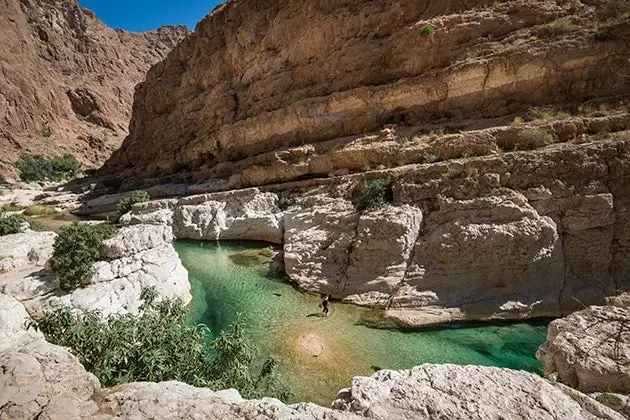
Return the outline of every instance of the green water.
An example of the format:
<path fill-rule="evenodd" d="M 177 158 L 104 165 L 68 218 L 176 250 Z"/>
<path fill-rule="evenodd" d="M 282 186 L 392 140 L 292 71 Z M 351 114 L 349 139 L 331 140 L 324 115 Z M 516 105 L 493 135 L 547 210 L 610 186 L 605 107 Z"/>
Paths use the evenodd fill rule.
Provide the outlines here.
<path fill-rule="evenodd" d="M 65 226 L 71 225 L 75 221 L 84 221 L 89 219 L 79 217 L 68 213 L 63 213 L 63 214 L 47 216 L 34 216 L 28 217 L 29 220 L 34 222 L 38 224 L 41 228 L 41 230 L 52 231 L 58 233 L 61 228 Z"/>
<path fill-rule="evenodd" d="M 215 334 L 228 327 L 238 313 L 242 314 L 251 338 L 261 349 L 261 360 L 273 353 L 281 358 L 281 374 L 293 391 L 295 401 L 311 401 L 328 407 L 338 390 L 349 385 L 352 376 L 372 374 L 375 369 L 404 369 L 424 363 L 446 363 L 488 365 L 539 372 L 541 366 L 534 356 L 537 349 L 545 340 L 547 323 L 461 325 L 457 328 L 445 328 L 414 332 L 380 328 L 369 328 L 362 324 L 373 322 L 382 316 L 382 312 L 356 306 L 332 302 L 328 318 L 319 316 L 320 297 L 299 292 L 283 280 L 273 277 L 270 272 L 270 261 L 256 252 L 267 244 L 235 242 L 209 243 L 179 242 L 174 245 L 189 273 L 193 297 L 190 307 L 193 322 L 206 324 Z M 304 342 L 315 338 L 325 346 L 324 353 L 316 357 L 303 346 Z"/>

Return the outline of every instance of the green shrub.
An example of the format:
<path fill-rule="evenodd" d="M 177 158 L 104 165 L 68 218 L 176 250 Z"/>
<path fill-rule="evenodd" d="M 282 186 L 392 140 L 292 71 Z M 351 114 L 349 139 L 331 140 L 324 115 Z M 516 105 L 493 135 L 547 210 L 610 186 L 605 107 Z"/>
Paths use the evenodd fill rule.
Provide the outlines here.
<path fill-rule="evenodd" d="M 11 203 L 6 203 L 1 206 L 0 207 L 0 212 L 15 212 L 23 210 L 25 207 Z"/>
<path fill-rule="evenodd" d="M 24 211 L 23 214 L 27 216 L 50 216 L 58 214 L 58 211 L 54 207 L 50 206 L 37 204 L 33 204 L 28 206 Z"/>
<path fill-rule="evenodd" d="M 435 35 L 436 31 L 435 27 L 429 24 L 424 24 L 420 27 L 419 31 L 421 36 L 428 38 L 433 39 Z"/>
<path fill-rule="evenodd" d="M 155 302 L 155 291 L 147 293 L 145 288 L 142 296 L 145 300 L 142 315 L 114 315 L 103 321 L 98 312 L 90 312 L 81 317 L 74 315 L 69 307 L 62 307 L 46 313 L 36 326 L 45 334 L 47 339 L 55 344 L 69 347 L 88 371 L 94 373 L 103 385 L 107 387 L 130 381 L 158 381 L 176 380 L 199 386 L 217 389 L 237 388 L 245 398 L 259 398 L 265 395 L 286 399 L 291 395 L 280 382 L 277 372 L 278 362 L 274 357 L 267 360 L 258 374 L 254 374 L 252 365 L 259 350 L 246 338 L 242 322 L 237 318 L 229 331 L 223 332 L 213 341 L 208 343 L 209 330 L 203 325 L 189 325 L 186 310 L 179 300 Z"/>
<path fill-rule="evenodd" d="M 264 257 L 270 258 L 273 257 L 274 253 L 275 253 L 273 247 L 270 246 L 259 250 L 259 254 L 263 256 Z"/>
<path fill-rule="evenodd" d="M 553 135 L 548 132 L 544 130 L 536 129 L 527 129 L 529 130 L 524 130 L 518 133 L 517 138 L 515 145 L 515 149 L 520 150 L 529 150 L 534 149 L 548 145 L 554 143 L 554 139 Z"/>
<path fill-rule="evenodd" d="M 20 179 L 25 182 L 31 182 L 45 180 L 49 180 L 58 181 L 74 177 L 79 171 L 79 164 L 71 155 L 67 155 L 60 157 L 47 158 L 39 155 L 22 155 L 18 161 L 13 164 L 20 172 Z"/>
<path fill-rule="evenodd" d="M 0 185 L 4 185 L 7 184 L 5 177 L 2 175 L 0 175 Z"/>
<path fill-rule="evenodd" d="M 610 32 L 606 31 L 598 30 L 594 35 L 595 40 L 602 42 L 610 40 L 615 38 Z"/>
<path fill-rule="evenodd" d="M 0 236 L 17 233 L 21 232 L 21 227 L 24 223 L 29 221 L 23 216 L 18 214 L 14 214 L 12 215 L 0 218 Z"/>
<path fill-rule="evenodd" d="M 572 21 L 571 17 L 563 17 L 556 20 L 549 24 L 550 31 L 554 34 L 561 34 L 565 33 L 570 32 L 576 29 L 576 25 Z"/>
<path fill-rule="evenodd" d="M 540 106 L 538 107 L 533 107 L 529 109 L 529 113 L 533 120 L 548 122 L 570 118 L 571 116 L 569 113 L 555 109 L 553 106 Z"/>
<path fill-rule="evenodd" d="M 377 180 L 369 181 L 365 186 L 356 204 L 357 211 L 361 211 L 367 209 L 376 208 L 381 206 L 388 202 L 391 202 L 393 198 L 392 188 L 392 184 L 389 180 L 379 179 Z"/>
<path fill-rule="evenodd" d="M 93 272 L 92 265 L 102 258 L 103 241 L 115 235 L 116 231 L 114 226 L 107 224 L 80 224 L 75 222 L 71 225 L 62 227 L 54 244 L 54 250 L 51 265 L 57 276 L 57 285 L 60 290 L 68 291 L 87 284 Z"/>
<path fill-rule="evenodd" d="M 121 198 L 117 202 L 117 213 L 119 218 L 123 215 L 127 213 L 132 209 L 133 205 L 138 203 L 150 201 L 151 197 L 147 191 L 141 190 L 132 192 L 126 196 Z"/>
<path fill-rule="evenodd" d="M 284 211 L 288 209 L 296 204 L 296 200 L 294 198 L 290 197 L 279 197 L 278 200 L 277 204 L 280 210 Z"/>
<path fill-rule="evenodd" d="M 518 116 L 516 116 L 513 121 L 512 124 L 512 126 L 519 126 L 525 123 L 522 117 Z"/>

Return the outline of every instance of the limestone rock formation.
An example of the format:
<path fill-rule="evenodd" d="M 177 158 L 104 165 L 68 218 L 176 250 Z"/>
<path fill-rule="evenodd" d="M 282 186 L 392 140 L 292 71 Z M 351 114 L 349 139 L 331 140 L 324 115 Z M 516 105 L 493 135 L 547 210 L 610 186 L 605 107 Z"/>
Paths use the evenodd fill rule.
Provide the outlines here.
<path fill-rule="evenodd" d="M 608 392 L 630 394 L 630 309 L 608 306 L 599 307 L 593 306 L 587 309 L 573 313 L 566 317 L 552 321 L 549 326 L 547 340 L 539 349 L 536 356 L 543 362 L 545 374 L 557 376 L 557 380 L 584 392 Z"/>
<path fill-rule="evenodd" d="M 247 240 L 260 240 L 275 243 L 282 243 L 282 228 L 281 219 L 277 205 L 277 195 L 268 193 L 261 193 L 256 189 L 245 190 L 209 195 L 203 195 L 187 197 L 179 200 L 175 209 L 173 219 L 173 231 L 176 237 L 181 238 L 204 240 L 228 240 L 232 239 Z"/>
<path fill-rule="evenodd" d="M 350 388 L 339 392 L 333 404 L 334 408 L 353 412 L 368 418 L 383 419 L 412 418 L 408 415 L 414 412 L 416 418 L 483 419 L 517 418 L 528 419 L 569 419 L 622 418 L 622 416 L 604 407 L 585 395 L 559 387 L 531 373 L 490 367 L 445 365 L 421 365 L 405 371 L 380 371 L 369 377 L 354 377 Z"/>
<path fill-rule="evenodd" d="M 136 314 L 143 302 L 140 296 L 143 287 L 154 286 L 159 297 L 172 299 L 179 298 L 187 304 L 191 299 L 188 275 L 171 243 L 173 238 L 171 228 L 167 226 L 139 225 L 123 228 L 117 236 L 106 241 L 104 246 L 107 259 L 94 264 L 95 273 L 88 286 L 74 290 L 67 294 L 54 293 L 54 275 L 47 269 L 36 268 L 29 271 L 10 272 L 0 275 L 0 291 L 13 296 L 23 302 L 32 316 L 39 316 L 53 305 L 68 305 L 80 312 L 99 310 L 104 317 L 117 313 L 127 313 Z"/>
<path fill-rule="evenodd" d="M 0 68 L 3 75 L 0 85 L 0 173 L 6 174 L 8 164 L 16 160 L 20 154 L 60 155 L 70 152 L 86 167 L 95 167 L 101 164 L 122 141 L 126 134 L 131 111 L 131 103 L 135 85 L 143 79 L 148 68 L 163 58 L 189 31 L 183 26 L 171 26 L 144 33 L 134 33 L 107 27 L 90 11 L 79 6 L 76 0 L 3 0 L 0 4 L 3 11 L 0 17 Z"/>
<path fill-rule="evenodd" d="M 288 183 L 271 187 L 199 195 L 140 204 L 124 219 L 131 223 L 172 224 L 178 239 L 250 239 L 283 242 L 286 275 L 302 289 L 361 304 L 388 308 L 388 315 L 402 324 L 412 326 L 469 319 L 520 319 L 544 316 L 563 316 L 588 304 L 604 304 L 605 297 L 630 289 L 630 232 L 627 228 L 629 220 L 630 192 L 627 181 L 630 171 L 630 142 L 622 132 L 620 137 L 583 144 L 561 144 L 538 150 L 474 157 L 331 178 Z M 352 202 L 358 197 L 367 181 L 375 179 L 390 180 L 394 201 L 379 209 L 357 212 Z M 295 204 L 280 212 L 279 197 L 292 197 Z"/>
<path fill-rule="evenodd" d="M 24 266 L 29 265 L 44 266 L 45 264 L 52 255 L 54 242 L 57 235 L 53 232 L 39 232 L 28 230 L 22 233 L 0 236 L 0 273 L 9 271 Z"/>
<path fill-rule="evenodd" d="M 224 3 L 200 22 L 196 30 L 163 61 L 154 66 L 136 92 L 129 138 L 105 165 L 104 172 L 128 181 L 128 185 L 152 185 L 170 180 L 203 181 L 225 190 L 290 181 L 372 166 L 396 166 L 402 160 L 420 162 L 425 148 L 402 145 L 416 134 L 397 134 L 382 128 L 387 124 L 412 127 L 428 122 L 452 122 L 455 134 L 472 119 L 495 117 L 526 110 L 529 106 L 627 94 L 628 23 L 622 10 L 612 17 L 604 12 L 608 2 L 581 2 L 517 0 L 507 2 L 399 0 L 393 3 L 352 1 L 315 4 L 309 0 L 258 1 L 250 0 Z M 436 158 L 450 159 L 465 149 L 476 156 L 498 150 L 492 133 L 481 133 L 461 142 L 463 136 L 453 134 Z M 613 33 L 605 43 L 595 38 L 596 31 Z"/>

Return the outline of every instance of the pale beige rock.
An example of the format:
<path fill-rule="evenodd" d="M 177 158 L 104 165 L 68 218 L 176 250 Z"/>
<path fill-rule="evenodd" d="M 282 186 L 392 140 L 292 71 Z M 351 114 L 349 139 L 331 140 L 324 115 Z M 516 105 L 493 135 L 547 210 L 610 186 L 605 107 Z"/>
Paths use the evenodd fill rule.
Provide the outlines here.
<path fill-rule="evenodd" d="M 630 309 L 608 306 L 601 307 L 593 306 L 587 309 L 573 313 L 564 318 L 552 321 L 549 325 L 547 340 L 538 350 L 536 357 L 543 362 L 545 374 L 557 376 L 558 381 L 585 392 L 609 392 L 626 393 L 630 392 L 630 335 L 627 330 L 630 323 Z"/>
<path fill-rule="evenodd" d="M 368 294 L 367 299 L 371 306 L 386 306 L 390 297 L 405 278 L 408 263 L 419 235 L 422 222 L 422 213 L 420 209 L 407 205 L 399 206 L 387 206 L 380 209 L 361 212 L 357 225 L 355 237 L 348 258 L 349 265 L 347 269 L 342 290 L 347 300 L 360 303 L 362 294 Z M 374 293 L 381 293 L 383 299 L 375 298 Z"/>
<path fill-rule="evenodd" d="M 257 189 L 248 189 L 221 193 L 186 197 L 179 200 L 174 210 L 173 219 L 173 231 L 176 237 L 182 239 L 215 240 L 257 240 L 275 243 L 281 243 L 283 230 L 282 215 L 277 205 L 277 196 L 272 193 L 262 193 Z"/>
<path fill-rule="evenodd" d="M 390 307 L 397 309 L 407 308 L 418 310 L 427 304 L 429 313 L 435 313 L 435 307 L 458 308 L 470 319 L 481 318 L 521 318 L 551 314 L 557 311 L 558 299 L 563 287 L 563 269 L 562 246 L 555 222 L 548 217 L 541 217 L 521 194 L 508 193 L 501 195 L 475 198 L 468 200 L 456 200 L 448 198 L 439 200 L 439 209 L 428 216 L 424 230 L 418 241 L 405 283 L 392 298 Z"/>
<path fill-rule="evenodd" d="M 118 235 L 106 241 L 106 253 L 113 259 L 94 263 L 95 273 L 86 287 L 76 289 L 67 294 L 50 293 L 54 288 L 54 274 L 45 269 L 35 270 L 0 275 L 0 290 L 22 300 L 31 315 L 37 318 L 54 305 L 67 305 L 80 312 L 99 310 L 105 318 L 112 314 L 138 313 L 143 302 L 140 297 L 142 289 L 146 287 L 155 287 L 159 297 L 170 299 L 180 299 L 187 304 L 191 299 L 188 275 L 171 243 L 172 235 L 170 226 L 152 225 L 136 225 L 122 228 Z"/>
<path fill-rule="evenodd" d="M 349 262 L 348 258 L 356 235 L 356 228 L 359 218 L 352 205 L 347 201 L 322 197 L 311 203 L 312 207 L 291 209 L 285 213 L 284 220 L 285 229 L 284 234 L 284 260 L 286 273 L 290 280 L 296 283 L 302 289 L 313 292 L 329 293 L 334 297 L 344 297 L 343 287 Z"/>
<path fill-rule="evenodd" d="M 22 233 L 0 236 L 0 272 L 7 271 L 31 264 L 36 265 L 43 266 L 52 255 L 54 242 L 57 235 L 53 232 L 37 232 L 28 230 Z"/>
<path fill-rule="evenodd" d="M 49 343 L 40 337 L 29 342 L 17 342 L 0 350 L 0 370 L 4 373 L 0 378 L 0 419 L 23 419 L 38 418 L 54 420 L 72 418 L 88 418 L 96 414 L 100 408 L 92 398 L 93 394 L 100 386 L 96 377 L 86 371 L 76 358 L 63 348 Z"/>
<path fill-rule="evenodd" d="M 380 371 L 369 377 L 354 377 L 350 388 L 339 392 L 333 404 L 334 408 L 352 412 L 369 418 L 380 419 L 431 419 L 435 418 L 462 419 L 572 419 L 619 419 L 623 417 L 587 396 L 578 392 L 571 396 L 545 379 L 527 372 L 480 366 L 459 366 L 446 364 L 442 365 L 421 365 L 405 371 Z"/>

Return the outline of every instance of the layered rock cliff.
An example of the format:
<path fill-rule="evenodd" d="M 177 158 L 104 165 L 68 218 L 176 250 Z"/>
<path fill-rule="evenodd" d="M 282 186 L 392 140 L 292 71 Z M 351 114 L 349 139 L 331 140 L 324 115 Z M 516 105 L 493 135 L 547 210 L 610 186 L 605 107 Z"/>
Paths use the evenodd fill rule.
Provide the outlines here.
<path fill-rule="evenodd" d="M 360 171 L 377 165 L 398 166 L 399 160 L 366 144 L 391 142 L 427 128 L 424 123 L 451 123 L 444 128 L 457 131 L 477 125 L 495 125 L 487 119 L 525 110 L 528 106 L 555 103 L 579 103 L 588 99 L 628 94 L 628 18 L 620 2 L 583 2 L 520 0 L 494 2 L 489 0 L 432 2 L 424 0 L 374 1 L 290 1 L 245 0 L 226 2 L 201 21 L 195 33 L 178 46 L 169 57 L 152 68 L 136 94 L 129 138 L 105 165 L 105 172 L 139 184 L 156 184 L 172 178 L 193 181 L 224 179 L 222 189 L 240 188 L 316 176 L 323 177 L 340 170 Z M 348 151 L 331 160 L 325 153 L 335 154 L 362 134 L 373 132 Z M 402 160 L 421 162 L 428 156 L 417 147 Z M 406 128 L 399 132 L 379 135 L 377 131 L 390 122 Z M 478 139 L 480 153 L 484 154 L 483 139 Z M 469 121 L 485 117 L 484 123 Z"/>
<path fill-rule="evenodd" d="M 79 6 L 75 0 L 2 0 L 0 19 L 0 166 L 2 172 L 23 153 L 49 155 L 72 154 L 86 167 L 98 167 L 121 143 L 127 132 L 134 88 L 143 79 L 148 68 L 163 58 L 189 31 L 183 26 L 171 26 L 144 33 L 134 33 L 107 27 L 89 10 Z"/>

